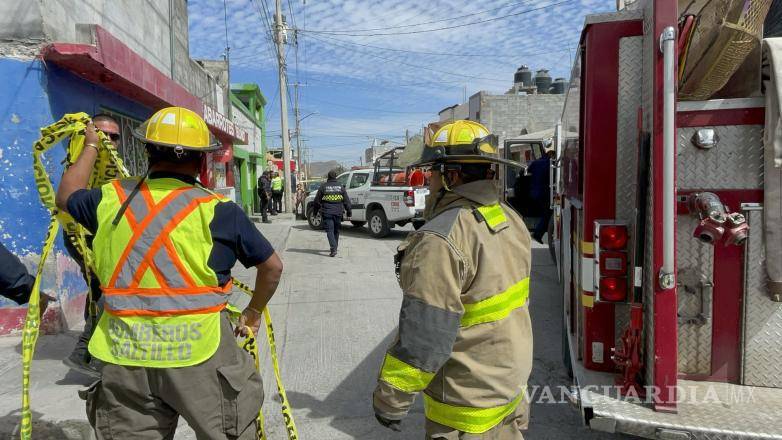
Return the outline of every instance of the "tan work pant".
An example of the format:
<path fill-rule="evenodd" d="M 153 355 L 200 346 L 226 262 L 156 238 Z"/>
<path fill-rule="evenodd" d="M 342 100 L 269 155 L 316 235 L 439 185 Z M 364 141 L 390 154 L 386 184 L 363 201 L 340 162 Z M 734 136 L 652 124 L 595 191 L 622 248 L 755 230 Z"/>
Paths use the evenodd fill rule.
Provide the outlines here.
<path fill-rule="evenodd" d="M 518 407 L 515 412 L 506 417 L 502 422 L 490 430 L 480 434 L 474 434 L 462 432 L 450 427 L 426 419 L 425 429 L 426 431 L 426 440 L 523 440 L 522 431 L 527 430 L 529 419 L 529 404 L 524 400 Z"/>
<path fill-rule="evenodd" d="M 238 346 L 226 312 L 221 318 L 221 340 L 217 351 L 209 360 L 194 366 L 178 368 L 154 368 L 130 367 L 108 364 L 103 368 L 101 380 L 91 385 L 85 394 L 88 418 L 95 431 L 98 440 L 152 440 L 173 439 L 180 414 L 195 432 L 198 439 L 226 439 L 253 440 L 257 438 L 257 418 L 264 397 L 261 379 L 250 356 Z"/>

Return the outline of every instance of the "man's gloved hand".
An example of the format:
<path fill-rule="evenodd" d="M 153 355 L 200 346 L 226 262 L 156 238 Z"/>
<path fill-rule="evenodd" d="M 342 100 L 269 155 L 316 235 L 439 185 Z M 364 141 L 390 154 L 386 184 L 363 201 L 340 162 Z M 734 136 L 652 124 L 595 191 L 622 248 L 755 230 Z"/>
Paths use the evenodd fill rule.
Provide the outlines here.
<path fill-rule="evenodd" d="M 392 420 L 381 416 L 376 413 L 375 416 L 378 422 L 383 426 L 393 431 L 397 432 L 401 432 L 401 420 Z"/>

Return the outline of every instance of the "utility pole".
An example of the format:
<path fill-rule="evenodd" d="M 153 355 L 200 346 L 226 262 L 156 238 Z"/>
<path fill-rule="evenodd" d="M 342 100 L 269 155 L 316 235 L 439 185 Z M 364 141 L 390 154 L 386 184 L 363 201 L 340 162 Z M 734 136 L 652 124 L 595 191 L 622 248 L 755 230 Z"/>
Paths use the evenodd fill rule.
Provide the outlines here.
<path fill-rule="evenodd" d="M 299 85 L 298 81 L 294 84 L 295 90 L 294 102 L 295 112 L 295 119 L 296 125 L 295 130 L 296 136 L 297 158 L 297 170 L 300 176 L 302 176 L 302 162 L 301 139 L 300 123 L 299 92 Z"/>
<path fill-rule="evenodd" d="M 285 58 L 285 24 L 282 17 L 282 0 L 276 0 L 275 24 L 277 53 L 278 57 L 279 88 L 281 119 L 281 132 L 283 147 L 283 160 L 284 182 L 283 189 L 284 193 L 284 212 L 292 212 L 291 183 L 290 160 L 291 162 L 291 148 L 288 127 L 288 116 L 287 99 L 288 95 Z"/>

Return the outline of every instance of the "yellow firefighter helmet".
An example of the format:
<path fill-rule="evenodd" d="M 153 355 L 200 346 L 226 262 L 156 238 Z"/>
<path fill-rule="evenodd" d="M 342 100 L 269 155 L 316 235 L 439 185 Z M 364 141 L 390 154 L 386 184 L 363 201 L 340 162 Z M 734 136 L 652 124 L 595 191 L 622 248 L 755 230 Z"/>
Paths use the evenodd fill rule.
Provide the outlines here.
<path fill-rule="evenodd" d="M 213 141 L 205 121 L 196 113 L 183 107 L 168 107 L 158 111 L 134 131 L 134 136 L 143 142 L 165 147 L 196 151 L 212 151 L 220 148 L 220 144 Z"/>
<path fill-rule="evenodd" d="M 500 158 L 498 152 L 498 140 L 496 135 L 491 134 L 485 126 L 477 122 L 466 120 L 456 120 L 440 127 L 430 136 L 425 141 L 418 156 L 412 165 L 419 166 L 430 166 L 435 164 L 454 163 L 501 163 L 512 166 L 521 167 L 518 163 Z"/>

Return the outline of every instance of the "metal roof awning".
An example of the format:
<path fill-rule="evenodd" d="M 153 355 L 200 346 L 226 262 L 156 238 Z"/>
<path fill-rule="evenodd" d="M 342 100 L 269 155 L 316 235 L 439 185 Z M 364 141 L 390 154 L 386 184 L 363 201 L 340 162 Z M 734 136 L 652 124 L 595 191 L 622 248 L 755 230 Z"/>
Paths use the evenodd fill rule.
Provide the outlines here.
<path fill-rule="evenodd" d="M 224 143 L 247 143 L 248 135 L 244 129 L 236 129 L 235 124 L 226 117 L 213 110 L 200 99 L 189 92 L 181 85 L 167 76 L 109 32 L 98 25 L 88 25 L 93 44 L 69 43 L 50 43 L 41 50 L 41 57 L 44 61 L 53 63 L 83 79 L 98 85 L 155 110 L 170 106 L 178 106 L 187 108 L 204 117 L 213 133 Z"/>

